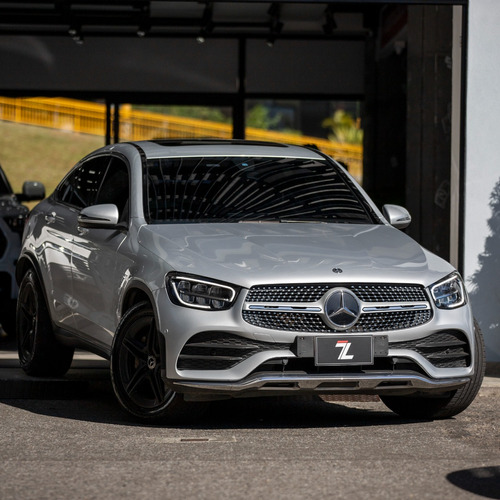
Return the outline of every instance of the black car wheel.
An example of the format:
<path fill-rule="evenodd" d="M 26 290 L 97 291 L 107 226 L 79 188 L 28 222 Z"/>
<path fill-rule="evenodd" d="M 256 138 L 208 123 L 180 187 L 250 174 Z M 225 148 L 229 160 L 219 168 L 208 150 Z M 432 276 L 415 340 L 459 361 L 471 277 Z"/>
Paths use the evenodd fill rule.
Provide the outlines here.
<path fill-rule="evenodd" d="M 24 275 L 20 286 L 16 312 L 16 328 L 19 358 L 22 369 L 29 375 L 38 376 L 61 376 L 65 374 L 72 364 L 74 349 L 58 343 L 54 337 L 50 318 L 42 291 L 35 273 L 31 268 Z"/>
<path fill-rule="evenodd" d="M 433 419 L 440 419 L 449 418 L 460 413 L 470 405 L 476 396 L 480 388 L 484 376 L 486 363 L 485 360 L 485 349 L 483 337 L 478 324 L 476 321 L 474 325 L 476 357 L 476 364 L 474 374 L 470 381 L 466 384 L 458 389 L 449 393 L 442 397 L 431 397 L 423 395 L 405 396 L 381 396 L 381 399 L 387 407 L 399 415 L 406 418 Z"/>
<path fill-rule="evenodd" d="M 154 314 L 150 306 L 146 301 L 131 308 L 124 316 L 119 326 L 113 344 L 111 360 L 111 375 L 113 387 L 116 395 L 123 408 L 136 417 L 144 421 L 168 421 L 184 417 L 190 405 L 184 402 L 183 397 L 166 387 L 161 373 L 165 371 L 165 358 L 163 338 L 157 329 Z"/>

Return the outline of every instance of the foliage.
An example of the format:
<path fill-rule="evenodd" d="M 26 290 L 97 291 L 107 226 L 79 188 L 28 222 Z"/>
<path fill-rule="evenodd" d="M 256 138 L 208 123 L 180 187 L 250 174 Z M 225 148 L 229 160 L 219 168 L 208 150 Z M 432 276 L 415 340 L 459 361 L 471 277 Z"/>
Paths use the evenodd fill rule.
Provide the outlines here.
<path fill-rule="evenodd" d="M 168 106 L 146 105 L 133 105 L 134 109 L 158 113 L 210 121 L 221 123 L 231 123 L 231 119 L 230 112 L 226 109 L 214 107 L 196 106 Z M 246 120 L 246 126 L 258 129 L 288 131 L 291 133 L 300 133 L 293 130 L 283 130 L 282 124 L 283 120 L 283 113 L 274 113 L 266 106 L 262 104 L 256 104 L 247 111 Z"/>
<path fill-rule="evenodd" d="M 182 106 L 174 105 L 168 106 L 150 105 L 133 105 L 134 110 L 135 109 L 157 113 L 196 119 L 211 121 L 221 123 L 231 123 L 231 118 L 230 113 L 221 108 L 201 106 Z"/>
<path fill-rule="evenodd" d="M 282 119 L 282 115 L 278 113 L 272 116 L 269 108 L 261 104 L 257 104 L 248 110 L 246 118 L 246 126 L 259 129 L 270 130 L 276 129 L 276 128 L 280 123 Z"/>
<path fill-rule="evenodd" d="M 362 144 L 363 140 L 363 130 L 360 126 L 360 121 L 353 118 L 351 114 L 341 109 L 335 111 L 333 117 L 327 118 L 322 123 L 322 127 L 331 129 L 331 134 L 329 135 L 329 139 L 335 142 L 354 144 Z"/>

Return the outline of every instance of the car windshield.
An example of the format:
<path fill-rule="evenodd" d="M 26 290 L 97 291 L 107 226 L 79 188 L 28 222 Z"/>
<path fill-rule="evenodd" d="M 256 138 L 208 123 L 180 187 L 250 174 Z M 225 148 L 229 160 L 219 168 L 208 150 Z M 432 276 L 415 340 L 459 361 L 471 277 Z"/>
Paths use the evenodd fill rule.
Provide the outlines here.
<path fill-rule="evenodd" d="M 334 164 L 325 160 L 296 158 L 242 157 L 182 157 L 149 159 L 145 173 L 145 214 L 149 223 L 194 222 L 328 222 L 373 223 L 368 207 L 345 175 L 341 174 Z"/>

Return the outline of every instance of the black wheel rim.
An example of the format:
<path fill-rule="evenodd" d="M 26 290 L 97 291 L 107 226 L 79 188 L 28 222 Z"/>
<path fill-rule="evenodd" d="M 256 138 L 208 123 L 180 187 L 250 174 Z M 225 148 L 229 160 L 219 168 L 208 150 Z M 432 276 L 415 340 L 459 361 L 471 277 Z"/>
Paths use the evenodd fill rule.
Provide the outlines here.
<path fill-rule="evenodd" d="M 164 365 L 159 333 L 156 328 L 154 317 L 146 316 L 133 322 L 127 329 L 123 338 L 119 354 L 119 372 L 121 384 L 129 400 L 140 408 L 150 411 L 163 407 L 174 396 L 174 392 L 166 388 L 162 378 L 162 369 Z"/>
<path fill-rule="evenodd" d="M 38 297 L 33 284 L 29 281 L 25 283 L 20 292 L 18 300 L 18 343 L 20 360 L 23 363 L 29 362 L 32 358 L 35 344 L 38 319 Z"/>

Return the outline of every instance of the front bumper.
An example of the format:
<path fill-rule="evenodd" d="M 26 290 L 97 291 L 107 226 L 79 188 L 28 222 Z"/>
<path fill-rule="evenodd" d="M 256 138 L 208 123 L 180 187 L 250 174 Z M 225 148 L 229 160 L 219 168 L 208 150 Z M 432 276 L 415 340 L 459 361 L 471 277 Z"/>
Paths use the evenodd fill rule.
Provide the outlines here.
<path fill-rule="evenodd" d="M 314 353 L 301 353 L 298 337 L 312 342 L 315 337 L 322 337 L 323 333 L 299 332 L 262 328 L 244 321 L 242 317 L 245 295 L 241 295 L 232 309 L 218 312 L 209 312 L 172 305 L 164 290 L 159 290 L 157 298 L 160 330 L 165 337 L 167 369 L 165 373 L 165 382 L 177 392 L 239 396 L 273 394 L 289 394 L 293 392 L 330 393 L 409 393 L 419 391 L 441 393 L 461 387 L 473 376 L 476 356 L 472 313 L 468 305 L 449 311 L 433 309 L 432 319 L 417 327 L 355 334 L 373 336 L 375 345 L 380 342 L 388 347 L 375 352 L 375 365 L 343 369 L 314 366 Z M 465 350 L 462 364 L 448 364 L 446 358 L 455 347 L 440 344 L 445 336 L 454 344 L 457 338 Z M 214 361 L 224 364 L 228 358 L 239 358 L 236 363 L 214 367 Z M 240 356 L 238 350 L 243 348 L 251 351 L 248 355 Z M 192 358 L 186 364 L 185 357 Z M 194 363 L 200 357 L 199 364 Z"/>

